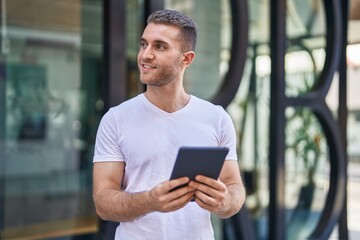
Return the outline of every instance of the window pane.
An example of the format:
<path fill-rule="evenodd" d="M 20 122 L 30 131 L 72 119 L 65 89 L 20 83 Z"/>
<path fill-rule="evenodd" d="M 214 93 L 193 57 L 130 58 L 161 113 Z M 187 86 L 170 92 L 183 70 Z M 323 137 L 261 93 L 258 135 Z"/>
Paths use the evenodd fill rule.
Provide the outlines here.
<path fill-rule="evenodd" d="M 194 61 L 185 73 L 184 80 L 184 86 L 188 91 L 197 96 L 207 99 L 211 99 L 218 90 L 228 69 L 228 65 L 230 58 L 230 49 L 232 33 L 230 1 L 226 0 L 217 1 L 209 0 L 198 1 L 190 0 L 181 1 L 165 0 L 165 8 L 178 10 L 193 18 L 197 25 L 197 35 L 196 56 Z"/>
<path fill-rule="evenodd" d="M 0 219 L 3 224 L 1 232 L 4 237 L 27 237 L 42 238 L 47 237 L 97 232 L 97 220 L 92 201 L 91 188 L 92 154 L 95 134 L 103 105 L 99 93 L 100 62 L 102 55 L 102 1 L 52 1 L 40 0 L 34 1 L 12 0 L 7 2 L 2 11 L 2 17 L 7 20 L 2 27 L 6 29 L 2 36 L 2 41 L 7 43 L 2 48 L 0 65 L 1 79 L 0 91 L 4 98 L 0 103 L 0 116 L 4 116 L 0 126 L 2 135 L 1 161 L 3 165 L 1 176 L 3 180 L 1 190 L 4 197 Z"/>
<path fill-rule="evenodd" d="M 310 110 L 303 108 L 288 108 L 286 112 L 287 121 L 286 130 L 286 158 L 285 162 L 286 166 L 286 181 L 285 188 L 286 192 L 285 200 L 287 223 L 287 235 L 289 239 L 306 239 L 317 224 L 325 204 L 325 200 L 329 189 L 329 172 L 330 166 L 326 138 L 322 128 L 316 117 Z"/>

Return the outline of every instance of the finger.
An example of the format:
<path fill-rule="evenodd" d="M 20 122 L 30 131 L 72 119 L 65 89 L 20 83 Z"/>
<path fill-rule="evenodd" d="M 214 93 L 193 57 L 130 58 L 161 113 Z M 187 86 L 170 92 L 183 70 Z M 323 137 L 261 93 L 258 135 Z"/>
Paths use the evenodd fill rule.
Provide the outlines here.
<path fill-rule="evenodd" d="M 218 190 L 224 190 L 224 188 L 226 188 L 225 184 L 220 181 L 221 180 L 217 180 L 201 175 L 197 175 L 195 179 L 196 181 L 204 184 Z"/>
<path fill-rule="evenodd" d="M 197 192 L 195 196 L 195 199 L 194 199 L 197 204 L 202 208 L 211 212 L 215 211 L 215 207 L 211 204 L 208 204 L 209 201 L 205 199 L 209 198 L 204 194 L 200 192 Z"/>
<path fill-rule="evenodd" d="M 189 186 L 193 187 L 196 189 L 195 193 L 196 197 L 197 197 L 202 200 L 205 204 L 216 206 L 222 202 L 224 201 L 226 195 L 227 189 L 225 188 L 221 190 L 217 190 L 213 188 L 203 184 L 196 182 L 191 182 L 190 181 Z"/>
<path fill-rule="evenodd" d="M 169 193 L 170 199 L 170 201 L 173 201 L 179 199 L 184 199 L 183 196 L 187 196 L 186 199 L 189 198 L 191 200 L 193 197 L 195 193 L 195 189 L 192 188 L 187 186 L 176 190 Z"/>
<path fill-rule="evenodd" d="M 166 203 L 163 207 L 164 207 L 164 211 L 174 211 L 179 209 L 183 207 L 189 202 L 190 202 L 193 197 L 193 193 L 191 192 L 187 192 L 187 193 L 178 197 L 173 200 Z"/>
<path fill-rule="evenodd" d="M 195 198 L 199 198 L 204 204 L 209 205 L 216 205 L 216 203 L 218 200 L 217 196 L 216 198 L 216 193 L 213 195 L 211 195 L 206 192 L 201 191 L 197 191 L 193 194 L 197 197 Z"/>
<path fill-rule="evenodd" d="M 188 183 L 189 182 L 189 178 L 187 177 L 184 177 L 180 178 L 168 181 L 167 189 L 168 187 L 167 191 L 169 191 L 173 189 L 182 186 L 180 185 L 184 185 Z"/>
<path fill-rule="evenodd" d="M 194 181 L 190 181 L 188 185 L 193 188 L 206 194 L 213 197 L 217 197 L 218 195 L 220 196 L 222 192 L 226 191 L 226 187 L 219 187 L 221 186 L 215 187 L 211 185 L 205 184 L 198 182 Z"/>

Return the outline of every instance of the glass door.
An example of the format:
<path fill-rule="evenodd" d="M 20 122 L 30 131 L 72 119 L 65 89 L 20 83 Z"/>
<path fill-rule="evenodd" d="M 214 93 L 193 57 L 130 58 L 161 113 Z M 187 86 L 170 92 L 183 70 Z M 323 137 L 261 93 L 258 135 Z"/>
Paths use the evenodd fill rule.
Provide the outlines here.
<path fill-rule="evenodd" d="M 21 0 L 1 0 L 0 105 L 0 230 L 2 239 L 15 238 L 23 238 L 36 239 L 75 235 L 89 234 L 97 232 L 98 220 L 93 206 L 91 181 L 93 143 L 99 119 L 102 114 L 103 103 L 101 99 L 100 70 L 102 58 L 102 1 L 98 0 L 93 1 L 69 0 L 59 1 L 37 0 L 33 1 Z"/>

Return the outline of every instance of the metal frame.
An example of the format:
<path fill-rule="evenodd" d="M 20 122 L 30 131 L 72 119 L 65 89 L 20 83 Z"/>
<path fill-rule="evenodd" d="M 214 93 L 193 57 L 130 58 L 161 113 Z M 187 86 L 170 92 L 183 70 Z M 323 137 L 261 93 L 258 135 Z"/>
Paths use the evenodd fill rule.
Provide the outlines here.
<path fill-rule="evenodd" d="M 286 51 L 285 40 L 286 42 L 285 25 L 285 0 L 272 0 L 271 5 L 271 57 L 272 61 L 271 74 L 271 102 L 270 131 L 270 194 L 269 217 L 269 239 L 285 239 L 286 227 L 285 223 L 284 184 L 284 151 L 285 147 L 284 136 L 284 129 L 285 123 L 284 112 L 286 107 L 306 107 L 313 111 L 323 128 L 328 144 L 331 170 L 330 171 L 330 186 L 325 205 L 318 223 L 313 232 L 310 234 L 309 239 L 328 239 L 338 221 L 344 206 L 346 179 L 346 151 L 344 142 L 346 138 L 342 133 L 338 122 L 336 122 L 331 112 L 326 104 L 325 99 L 331 84 L 335 71 L 339 69 L 340 55 L 344 58 L 345 55 L 341 53 L 345 47 L 340 35 L 344 35 L 341 24 L 346 18 L 342 16 L 339 0 L 323 1 L 325 7 L 327 32 L 326 39 L 327 44 L 324 68 L 314 89 L 305 95 L 297 97 L 286 97 L 284 90 L 285 77 L 284 74 L 284 59 Z M 346 100 L 342 92 L 341 99 L 342 103 L 339 111 L 342 115 L 343 127 L 344 132 L 344 121 L 346 121 L 346 111 L 342 110 L 346 107 Z M 346 82 L 346 77 L 343 73 L 341 82 Z M 340 90 L 344 91 L 343 86 Z M 345 59 L 341 60 L 345 63 Z"/>
<path fill-rule="evenodd" d="M 270 127 L 269 125 L 270 134 L 269 165 L 270 169 L 269 178 L 270 197 L 269 204 L 269 239 L 285 239 L 285 177 L 285 161 L 284 157 L 285 141 L 285 72 L 284 65 L 285 67 L 286 39 L 286 0 L 272 0 L 270 8 L 270 50 L 271 64 L 270 107 Z"/>
<path fill-rule="evenodd" d="M 248 39 L 248 29 L 249 25 L 248 14 L 248 6 L 247 1 L 237 0 L 231 0 L 232 26 L 232 37 L 231 58 L 229 64 L 229 69 L 221 86 L 219 90 L 211 101 L 216 104 L 226 107 L 231 103 L 237 92 L 240 85 L 241 80 L 243 73 L 244 68 L 247 55 Z"/>
<path fill-rule="evenodd" d="M 347 38 L 348 32 L 349 1 L 350 0 L 341 0 L 342 20 L 342 30 L 341 37 L 342 35 L 341 46 L 341 51 L 339 71 L 339 100 L 338 119 L 342 135 L 343 147 L 347 150 L 347 118 L 348 114 L 347 105 L 347 71 L 346 54 L 346 50 L 348 42 Z M 345 173 L 344 171 L 346 181 L 343 187 L 345 190 L 345 199 L 344 199 L 342 212 L 339 221 L 339 226 L 338 230 L 339 234 L 339 239 L 349 239 L 348 225 L 347 218 L 347 176 L 347 168 L 348 164 L 347 153 L 345 156 L 344 163 Z"/>
<path fill-rule="evenodd" d="M 104 49 L 103 50 L 104 58 L 103 89 L 103 93 L 105 105 L 105 110 L 112 106 L 114 106 L 126 100 L 128 93 L 127 72 L 126 49 L 126 1 L 110 0 L 106 0 L 104 3 L 103 27 L 104 31 L 103 42 Z"/>

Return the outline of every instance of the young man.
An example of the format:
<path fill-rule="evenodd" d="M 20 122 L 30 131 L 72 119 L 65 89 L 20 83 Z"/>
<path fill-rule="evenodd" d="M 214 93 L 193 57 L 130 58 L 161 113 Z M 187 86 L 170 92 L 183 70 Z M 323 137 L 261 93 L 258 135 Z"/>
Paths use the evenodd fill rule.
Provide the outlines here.
<path fill-rule="evenodd" d="M 211 212 L 222 218 L 228 218 L 239 211 L 245 201 L 245 190 L 240 176 L 236 151 L 236 135 L 232 121 L 224 109 L 186 93 L 183 87 L 183 78 L 185 70 L 194 61 L 196 40 L 196 26 L 192 20 L 176 11 L 170 10 L 159 10 L 149 16 L 147 25 L 140 40 L 140 49 L 138 55 L 138 64 L 141 82 L 147 85 L 147 91 L 109 110 L 102 119 L 98 130 L 94 155 L 93 178 L 94 183 L 93 196 L 97 212 L 102 219 L 120 222 L 116 232 L 116 239 L 207 239 L 214 239 L 210 218 Z M 218 180 L 199 175 L 194 182 L 185 177 L 169 181 L 169 179 L 178 150 L 182 146 L 225 146 L 230 149 Z M 184 184 L 188 185 L 173 191 L 169 190 Z"/>

